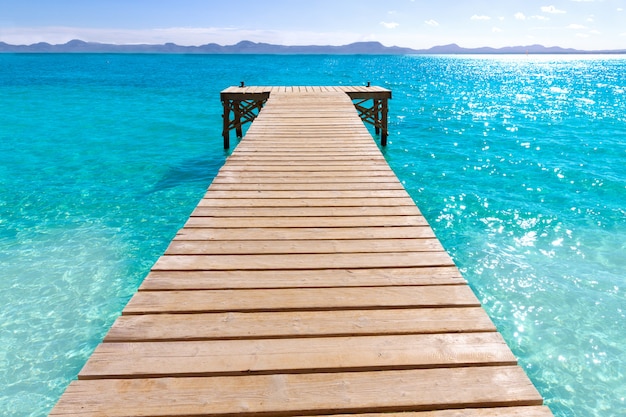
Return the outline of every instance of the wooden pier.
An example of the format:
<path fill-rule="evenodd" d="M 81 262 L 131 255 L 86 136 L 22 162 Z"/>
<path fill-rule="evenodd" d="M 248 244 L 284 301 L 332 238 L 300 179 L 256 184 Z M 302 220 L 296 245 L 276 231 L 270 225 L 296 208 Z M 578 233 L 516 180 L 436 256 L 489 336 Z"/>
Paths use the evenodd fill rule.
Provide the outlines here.
<path fill-rule="evenodd" d="M 259 87 L 263 103 L 236 103 L 240 119 L 225 117 L 225 133 L 240 126 L 244 117 L 255 119 L 244 138 L 222 168 L 201 201 L 79 374 L 51 412 L 51 416 L 284 416 L 351 415 L 425 417 L 480 416 L 548 417 L 552 415 L 438 240 L 416 206 L 388 166 L 362 120 L 347 87 Z M 233 113 L 232 87 L 221 95 L 229 114 Z M 380 100 L 390 98 L 390 91 L 375 87 L 369 87 Z M 383 104 L 374 104 L 368 114 L 381 120 Z M 256 87 L 242 87 L 251 95 Z"/>
<path fill-rule="evenodd" d="M 245 87 L 242 81 L 241 86 L 228 88 L 220 93 L 224 111 L 223 118 L 223 128 L 224 148 L 228 149 L 230 145 L 230 131 L 235 129 L 237 138 L 243 138 L 243 125 L 253 121 L 265 104 L 272 93 L 295 93 L 340 92 L 347 94 L 353 102 L 362 121 L 375 126 L 375 134 L 380 134 L 382 146 L 386 146 L 388 135 L 388 101 L 391 97 L 391 91 L 384 88 L 372 86 L 368 82 L 367 86 L 342 86 L 320 87 L 303 86 L 275 87 Z M 311 116 L 316 117 L 317 107 L 300 109 L 304 113 L 309 112 Z M 320 120 L 325 120 L 324 115 L 320 115 Z"/>

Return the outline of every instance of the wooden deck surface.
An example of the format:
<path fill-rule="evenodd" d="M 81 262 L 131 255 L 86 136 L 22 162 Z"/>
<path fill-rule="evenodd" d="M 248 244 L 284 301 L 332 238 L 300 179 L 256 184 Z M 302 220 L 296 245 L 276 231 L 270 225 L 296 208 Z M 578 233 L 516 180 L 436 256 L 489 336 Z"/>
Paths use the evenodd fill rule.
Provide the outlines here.
<path fill-rule="evenodd" d="M 50 416 L 215 416 L 256 415 L 265 416 L 352 415 L 411 417 L 496 416 L 545 417 L 551 414 L 452 261 L 413 202 L 387 164 L 342 87 L 277 87 L 240 144 L 224 165 L 185 225 L 159 260 L 80 373 L 78 380 L 71 383 Z"/>

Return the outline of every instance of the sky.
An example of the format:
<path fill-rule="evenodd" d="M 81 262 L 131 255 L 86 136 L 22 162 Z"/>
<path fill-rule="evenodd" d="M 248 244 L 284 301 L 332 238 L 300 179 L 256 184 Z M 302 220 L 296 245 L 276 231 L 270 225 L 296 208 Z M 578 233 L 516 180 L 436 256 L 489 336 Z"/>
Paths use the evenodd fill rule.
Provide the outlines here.
<path fill-rule="evenodd" d="M 420 49 L 453 43 L 466 47 L 497 47 L 539 44 L 589 50 L 612 49 L 626 49 L 626 0 L 168 0 L 0 0 L 0 40 L 9 44 L 64 43 L 75 38 L 90 42 L 122 44 L 157 44 L 171 42 L 181 45 L 200 45 L 210 43 L 231 45 L 243 40 L 288 45 L 341 45 L 364 41 L 378 41 L 387 46 L 399 46 Z"/>

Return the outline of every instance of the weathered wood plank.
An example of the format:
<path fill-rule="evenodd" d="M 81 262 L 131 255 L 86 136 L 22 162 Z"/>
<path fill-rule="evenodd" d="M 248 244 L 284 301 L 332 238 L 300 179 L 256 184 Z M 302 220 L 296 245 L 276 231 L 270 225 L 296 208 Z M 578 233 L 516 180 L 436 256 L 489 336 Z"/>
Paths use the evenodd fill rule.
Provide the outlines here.
<path fill-rule="evenodd" d="M 364 149 L 367 150 L 378 148 L 376 144 L 369 141 L 373 140 L 367 131 L 358 132 L 350 131 L 341 131 L 319 128 L 314 128 L 298 129 L 299 137 L 299 141 L 295 143 L 293 141 L 295 127 L 288 130 L 277 129 L 276 126 L 273 131 L 270 125 L 261 126 L 257 128 L 255 123 L 247 132 L 252 136 L 238 145 L 246 148 L 258 145 L 259 149 L 268 148 L 275 144 L 278 151 L 298 150 L 308 148 L 327 149 L 344 149 L 348 145 L 356 150 Z M 319 133 L 327 133 L 332 134 L 332 138 L 326 138 Z M 291 136 L 293 142 L 288 142 Z M 323 148 L 319 147 L 322 143 Z"/>
<path fill-rule="evenodd" d="M 343 414 L 335 414 L 334 417 L 552 417 L 553 415 L 548 407 L 542 406 L 525 406 L 521 407 L 508 407 L 478 408 L 469 408 L 445 410 L 414 412 L 390 413 Z M 323 417 L 320 415 L 312 415 L 309 417 Z"/>
<path fill-rule="evenodd" d="M 286 178 L 284 172 L 280 172 L 264 171 L 255 173 L 252 171 L 248 171 L 243 175 L 237 171 L 222 170 L 220 175 L 214 178 L 213 184 L 240 183 L 286 183 L 290 184 L 311 182 L 320 183 L 357 183 L 361 182 L 378 183 L 383 183 L 398 182 L 394 175 L 383 171 L 365 172 L 308 172 L 292 173 Z"/>
<path fill-rule="evenodd" d="M 275 228 L 338 227 L 389 227 L 412 226 L 427 226 L 428 224 L 423 216 L 384 216 L 335 216 L 331 217 L 327 216 L 313 217 L 276 217 L 272 218 L 264 217 L 222 217 L 218 218 L 212 217 L 190 217 L 184 227 L 212 227 L 235 228 L 254 228 L 271 227 Z"/>
<path fill-rule="evenodd" d="M 262 198 L 257 196 L 256 198 L 239 198 L 235 194 L 219 198 L 203 198 L 198 204 L 199 207 L 240 207 L 244 208 L 249 207 L 357 207 L 372 206 L 385 207 L 406 206 L 415 205 L 410 197 L 366 198 L 368 197 L 354 198 L 317 198 L 313 199 L 299 198 Z"/>
<path fill-rule="evenodd" d="M 187 291 L 140 291 L 133 296 L 123 311 L 123 315 L 162 313 L 198 313 L 221 312 L 304 311 L 327 310 L 409 308 L 450 307 L 465 307 L 480 306 L 479 302 L 467 284 L 458 286 L 357 287 L 327 288 L 207 290 Z"/>
<path fill-rule="evenodd" d="M 238 146 L 236 155 L 246 157 L 272 157 L 287 158 L 291 156 L 306 156 L 319 158 L 324 157 L 347 156 L 362 156 L 379 158 L 382 155 L 376 146 L 359 148 L 355 146 L 347 149 L 345 146 L 332 149 L 325 148 L 323 151 L 312 147 L 311 148 L 297 149 L 286 145 L 284 150 L 275 146 L 264 148 L 257 146 Z"/>
<path fill-rule="evenodd" d="M 426 285 L 452 285 L 466 283 L 457 268 L 453 266 L 446 267 L 427 267 L 405 268 L 321 270 L 277 271 L 151 271 L 141 285 L 140 290 L 182 290 L 205 289 L 272 288 L 348 287 Z"/>
<path fill-rule="evenodd" d="M 434 410 L 448 407 L 452 408 L 502 406 L 541 405 L 542 399 L 518 366 L 481 367 L 343 373 L 293 374 L 200 378 L 174 378 L 78 381 L 71 383 L 66 392 L 50 415 L 57 416 L 73 414 L 78 409 L 85 415 L 129 416 L 196 415 L 272 413 L 307 414 L 316 409 L 325 413 L 349 412 Z M 386 395 L 377 395 L 384 386 Z"/>
<path fill-rule="evenodd" d="M 351 207 L 246 207 L 203 207 L 197 206 L 191 214 L 191 217 L 273 217 L 277 216 L 294 217 L 309 217 L 338 216 L 342 217 L 355 216 L 379 216 L 383 215 L 402 216 L 418 216 L 422 214 L 416 206 L 403 206 L 381 207 L 373 206 Z"/>
<path fill-rule="evenodd" d="M 265 134 L 260 132 L 258 141 L 242 142 L 237 146 L 237 151 L 247 155 L 261 154 L 272 155 L 274 150 L 279 155 L 286 156 L 291 153 L 302 155 L 311 155 L 316 153 L 320 148 L 320 144 L 315 141 L 311 138 L 311 143 L 303 143 L 289 144 L 288 139 L 291 136 L 287 133 L 277 132 L 276 136 L 271 137 L 269 133 Z M 323 144 L 324 148 L 327 153 L 342 154 L 346 154 L 343 150 L 348 146 L 353 150 L 347 154 L 371 154 L 381 151 L 375 145 L 371 146 L 364 146 L 354 141 L 356 135 L 351 135 L 343 137 L 336 137 L 334 142 L 327 142 Z M 342 143 L 344 138 L 350 140 L 350 143 Z"/>
<path fill-rule="evenodd" d="M 352 269 L 412 267 L 425 266 L 451 266 L 455 264 L 446 252 L 402 252 L 400 253 L 344 254 L 340 253 L 332 254 L 301 254 L 261 255 L 164 255 L 153 265 L 153 270 L 272 270 L 325 269 Z"/>
<path fill-rule="evenodd" d="M 407 226 L 403 227 L 380 227 L 322 228 L 193 228 L 187 227 L 180 230 L 174 240 L 248 240 L 252 241 L 261 240 L 312 240 L 345 239 L 400 239 L 431 238 L 435 235 L 429 226 Z"/>
<path fill-rule="evenodd" d="M 365 165 L 371 165 L 374 170 L 377 166 L 383 170 L 385 166 L 383 161 L 366 161 L 334 160 L 315 160 L 311 159 L 292 162 L 285 158 L 284 160 L 273 160 L 269 161 L 257 160 L 251 160 L 247 161 L 239 160 L 227 161 L 228 167 L 244 166 L 252 169 L 256 169 L 260 167 L 264 169 L 270 169 L 289 168 L 295 171 L 307 168 L 313 171 L 317 171 L 325 169 L 340 169 L 351 170 L 360 165 L 361 169 Z M 301 169 L 292 169 L 295 167 L 303 168 Z"/>
<path fill-rule="evenodd" d="M 226 183 L 214 182 L 208 189 L 218 191 L 319 191 L 366 190 L 399 190 L 404 189 L 401 184 L 389 182 L 388 183 L 376 182 L 378 183 L 364 182 L 342 183 L 338 182 L 328 183 L 311 181 L 307 183 L 263 183 L 259 182 L 251 183 Z"/>
<path fill-rule="evenodd" d="M 238 86 L 231 86 L 223 90 L 222 93 L 227 94 L 266 93 L 273 92 L 277 94 L 271 97 L 276 97 L 280 95 L 280 97 L 290 97 L 286 94 L 282 95 L 279 93 L 293 92 L 295 87 L 299 91 L 300 86 L 246 86 L 242 87 Z M 380 86 L 372 85 L 366 87 L 364 86 L 320 86 L 320 91 L 339 92 L 349 93 L 356 92 L 366 92 L 371 94 L 378 93 L 384 93 L 391 97 L 391 90 L 385 88 Z M 299 94 L 295 97 L 306 97 L 306 94 Z"/>
<path fill-rule="evenodd" d="M 222 254 L 226 255 L 235 254 L 239 255 L 248 254 L 285 254 L 330 253 L 401 252 L 415 252 L 422 251 L 431 252 L 444 250 L 437 238 L 425 239 L 366 239 L 358 240 L 354 239 L 336 240 L 318 240 L 314 241 L 304 240 L 238 240 L 216 241 L 185 241 L 177 239 L 172 241 L 165 253 L 169 255 L 206 255 L 211 254 L 215 255 Z"/>
<path fill-rule="evenodd" d="M 297 339 L 278 339 L 178 342 L 108 343 L 99 345 L 87 363 L 80 372 L 79 379 L 186 376 L 246 375 L 253 374 L 356 371 L 473 366 L 491 366 L 516 365 L 516 359 L 498 332 L 483 333 L 411 335 L 349 337 Z"/>
<path fill-rule="evenodd" d="M 363 126 L 359 126 L 357 121 L 345 123 L 347 122 L 336 121 L 329 124 L 324 121 L 317 121 L 313 119 L 303 120 L 301 124 L 295 119 L 290 122 L 286 120 L 284 125 L 278 127 L 279 119 L 273 120 L 266 120 L 260 117 L 249 130 L 250 133 L 269 133 L 272 128 L 280 133 L 302 133 L 313 138 L 316 130 L 320 133 L 316 138 L 322 143 L 330 141 L 333 134 L 338 131 L 343 131 L 344 136 L 362 137 L 366 135 L 367 129 Z M 322 135 L 326 133 L 329 135 Z"/>
<path fill-rule="evenodd" d="M 347 166 L 359 165 L 362 171 L 364 167 L 371 163 L 372 167 L 380 171 L 385 171 L 381 161 L 372 157 L 362 156 L 353 156 L 349 155 L 343 156 L 336 156 L 332 158 L 326 157 L 317 157 L 312 155 L 308 155 L 304 152 L 299 152 L 295 155 L 280 157 L 281 156 L 267 157 L 262 157 L 254 155 L 249 155 L 244 158 L 240 158 L 229 160 L 224 168 L 232 167 L 237 168 L 244 165 L 254 168 L 260 165 L 268 165 L 268 167 L 277 166 L 292 163 L 292 167 L 297 161 L 299 165 L 311 167 L 314 171 L 317 165 L 321 167 L 328 166 Z M 390 170 L 385 172 L 390 175 Z"/>
<path fill-rule="evenodd" d="M 262 165 L 230 164 L 227 162 L 222 168 L 222 170 L 235 170 L 242 173 L 249 172 L 262 172 L 266 171 L 273 172 L 309 172 L 340 171 L 346 172 L 355 171 L 362 171 L 364 167 L 362 165 L 346 164 L 312 164 L 308 165 L 304 164 L 281 165 L 267 166 Z M 370 171 L 380 171 L 386 174 L 389 172 L 389 168 L 382 164 L 369 165 Z"/>
<path fill-rule="evenodd" d="M 367 131 L 356 131 L 345 127 L 337 126 L 295 126 L 278 130 L 270 124 L 266 125 L 268 126 L 255 128 L 254 131 L 249 130 L 248 134 L 254 134 L 254 141 L 260 145 L 269 145 L 274 144 L 278 145 L 278 148 L 289 149 L 289 137 L 297 136 L 301 140 L 316 144 L 321 149 L 329 149 L 336 148 L 337 143 L 341 143 L 344 146 L 350 146 L 354 145 L 359 146 L 367 136 Z M 299 148 L 312 147 L 305 144 L 295 145 L 294 150 Z M 346 132 L 342 135 L 335 135 L 335 131 L 342 129 Z M 375 149 L 371 148 L 364 147 L 367 149 Z"/>
<path fill-rule="evenodd" d="M 177 314 L 132 315 L 121 316 L 117 319 L 104 339 L 105 342 L 211 340 L 273 338 L 288 338 L 334 336 L 419 334 L 424 333 L 481 332 L 496 331 L 495 327 L 483 309 L 479 307 L 467 307 L 465 308 L 433 308 L 411 309 L 278 312 Z"/>

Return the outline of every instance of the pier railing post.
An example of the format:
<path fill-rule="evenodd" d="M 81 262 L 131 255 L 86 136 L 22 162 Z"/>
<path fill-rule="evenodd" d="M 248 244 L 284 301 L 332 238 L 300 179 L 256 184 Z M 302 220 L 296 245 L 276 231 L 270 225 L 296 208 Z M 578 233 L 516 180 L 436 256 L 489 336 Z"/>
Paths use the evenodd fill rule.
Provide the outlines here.
<path fill-rule="evenodd" d="M 380 134 L 381 123 L 380 123 L 382 111 L 381 109 L 382 105 L 382 100 L 376 100 L 375 98 L 373 106 L 374 110 L 375 126 L 375 134 Z"/>
<path fill-rule="evenodd" d="M 388 128 L 388 102 L 387 97 L 381 100 L 380 122 L 381 126 L 381 146 L 387 146 Z"/>
<path fill-rule="evenodd" d="M 229 130 L 230 122 L 230 101 L 228 100 L 222 99 L 223 109 L 223 129 L 222 133 L 223 137 L 224 149 L 229 149 L 229 136 L 230 128 Z"/>
<path fill-rule="evenodd" d="M 238 100 L 233 101 L 234 119 L 234 124 L 237 138 L 241 139 L 243 135 L 242 132 L 242 123 L 241 119 L 242 115 L 242 102 Z"/>

